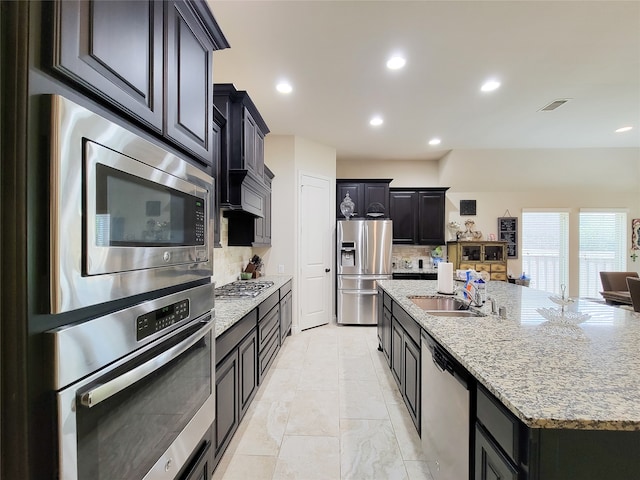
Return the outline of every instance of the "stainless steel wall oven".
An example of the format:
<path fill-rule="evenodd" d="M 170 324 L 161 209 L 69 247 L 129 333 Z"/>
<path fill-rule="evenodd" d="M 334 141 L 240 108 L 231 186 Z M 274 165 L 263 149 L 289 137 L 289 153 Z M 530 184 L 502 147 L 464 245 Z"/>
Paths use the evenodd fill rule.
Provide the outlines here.
<path fill-rule="evenodd" d="M 51 161 L 50 266 L 50 313 L 59 313 L 211 277 L 213 273 L 212 245 L 213 241 L 214 179 L 181 158 L 136 135 L 124 128 L 58 95 L 47 96 L 50 101 L 51 121 L 50 143 Z"/>
<path fill-rule="evenodd" d="M 201 444 L 215 418 L 215 371 L 214 284 L 207 284 L 141 303 L 105 316 L 45 332 L 52 357 L 52 377 L 56 398 L 58 426 L 59 477 L 65 480 L 173 480 L 195 452 L 212 447 L 206 442 Z"/>

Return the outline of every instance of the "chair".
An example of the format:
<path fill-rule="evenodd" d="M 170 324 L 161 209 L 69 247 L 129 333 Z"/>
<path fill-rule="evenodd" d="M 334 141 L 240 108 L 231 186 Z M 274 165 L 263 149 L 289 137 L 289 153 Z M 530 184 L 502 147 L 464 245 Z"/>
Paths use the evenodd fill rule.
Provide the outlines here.
<path fill-rule="evenodd" d="M 626 281 L 627 283 L 631 298 L 634 311 L 636 312 L 640 312 L 640 278 L 634 277 L 627 277 Z"/>
<path fill-rule="evenodd" d="M 600 275 L 602 286 L 603 291 L 607 292 L 614 291 L 628 291 L 629 289 L 627 285 L 626 278 L 631 277 L 639 278 L 639 274 L 636 272 L 611 272 L 601 271 Z"/>

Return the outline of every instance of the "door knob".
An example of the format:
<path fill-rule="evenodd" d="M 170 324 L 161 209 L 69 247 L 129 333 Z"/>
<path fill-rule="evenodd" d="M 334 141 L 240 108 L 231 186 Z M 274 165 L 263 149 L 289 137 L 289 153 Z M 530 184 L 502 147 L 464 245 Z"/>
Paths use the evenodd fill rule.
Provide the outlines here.
<path fill-rule="evenodd" d="M 325 268 L 325 272 L 327 273 L 330 272 L 330 268 Z"/>

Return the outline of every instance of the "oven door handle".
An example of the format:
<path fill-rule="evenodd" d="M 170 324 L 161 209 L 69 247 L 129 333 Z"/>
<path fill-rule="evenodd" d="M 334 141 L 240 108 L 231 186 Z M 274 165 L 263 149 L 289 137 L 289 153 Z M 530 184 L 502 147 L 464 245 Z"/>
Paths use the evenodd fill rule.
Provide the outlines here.
<path fill-rule="evenodd" d="M 82 406 L 90 408 L 95 406 L 104 401 L 146 377 L 181 355 L 193 346 L 212 330 L 214 324 L 213 320 L 203 321 L 204 327 L 194 334 L 152 359 L 119 376 L 88 391 L 78 395 Z"/>

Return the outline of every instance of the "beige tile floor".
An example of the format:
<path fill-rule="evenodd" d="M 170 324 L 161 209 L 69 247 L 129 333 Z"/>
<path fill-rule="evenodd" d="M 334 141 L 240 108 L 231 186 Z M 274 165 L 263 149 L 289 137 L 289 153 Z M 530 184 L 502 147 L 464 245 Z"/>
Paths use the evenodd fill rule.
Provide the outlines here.
<path fill-rule="evenodd" d="M 244 480 L 385 479 L 432 480 L 427 463 L 422 455 L 420 441 L 390 371 L 377 347 L 376 327 L 328 325 L 308 330 L 287 338 L 276 359 L 213 476 L 214 480 Z"/>

